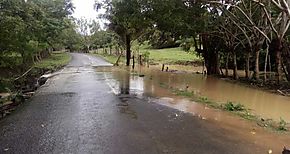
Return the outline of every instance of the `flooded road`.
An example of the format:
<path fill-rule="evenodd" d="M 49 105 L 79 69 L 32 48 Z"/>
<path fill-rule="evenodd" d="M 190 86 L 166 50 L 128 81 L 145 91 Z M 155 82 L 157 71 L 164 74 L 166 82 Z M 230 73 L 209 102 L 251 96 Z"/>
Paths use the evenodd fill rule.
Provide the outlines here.
<path fill-rule="evenodd" d="M 134 93 L 139 95 L 160 97 L 159 98 L 170 96 L 173 97 L 170 90 L 162 88 L 162 84 L 174 89 L 186 90 L 191 91 L 200 96 L 204 97 L 221 104 L 229 101 L 242 104 L 247 108 L 252 110 L 252 112 L 266 119 L 272 119 L 278 121 L 282 118 L 288 122 L 290 122 L 290 97 L 287 97 L 256 89 L 237 84 L 235 84 L 213 77 L 207 77 L 200 74 L 186 73 L 175 73 L 161 72 L 156 66 L 150 69 L 146 68 L 139 68 L 129 74 L 129 70 L 125 68 L 110 68 L 114 70 L 111 70 L 98 69 L 98 71 L 107 71 L 112 72 L 107 74 L 108 78 L 112 78 L 111 82 L 116 91 L 124 89 L 130 90 L 130 93 Z M 198 68 L 192 72 L 200 71 L 202 69 Z M 123 85 L 117 85 L 120 80 Z M 139 77 L 140 74 L 146 76 L 142 77 Z M 185 66 L 181 71 L 186 70 Z"/>
<path fill-rule="evenodd" d="M 268 153 L 269 149 L 275 153 L 281 153 L 283 147 L 290 143 L 290 137 L 282 134 L 270 133 L 254 124 L 227 113 L 211 109 L 183 98 L 172 95 L 169 89 L 162 88 L 159 82 L 165 82 L 177 87 L 187 86 L 184 77 L 174 74 L 153 72 L 142 69 L 131 74 L 126 69 L 114 67 L 100 58 L 84 54 L 77 54 L 73 53 L 70 64 L 58 72 L 43 85 L 30 100 L 22 105 L 14 112 L 0 121 L 0 153 L 18 153 L 22 154 L 47 153 L 77 153 L 133 154 L 137 153 L 152 154 L 188 154 L 231 154 Z M 200 85 L 205 84 L 200 81 Z"/>

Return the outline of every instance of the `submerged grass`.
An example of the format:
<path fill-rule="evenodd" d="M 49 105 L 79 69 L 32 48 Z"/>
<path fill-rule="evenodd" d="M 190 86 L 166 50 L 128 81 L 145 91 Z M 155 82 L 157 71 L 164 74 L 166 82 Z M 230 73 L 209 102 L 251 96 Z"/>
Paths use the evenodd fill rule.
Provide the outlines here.
<path fill-rule="evenodd" d="M 223 109 L 229 111 L 245 111 L 246 109 L 242 104 L 238 103 L 236 104 L 232 102 L 227 102 L 227 103 L 223 105 Z"/>
<path fill-rule="evenodd" d="M 178 96 L 182 96 L 190 98 L 195 102 L 205 104 L 205 105 L 215 109 L 218 109 L 226 111 L 236 115 L 244 119 L 256 122 L 260 127 L 265 127 L 277 132 L 288 132 L 288 128 L 287 127 L 288 123 L 284 120 L 281 117 L 279 122 L 275 121 L 271 119 L 264 119 L 250 112 L 252 110 L 245 108 L 242 104 L 233 102 L 230 102 L 230 101 L 226 103 L 220 104 L 211 100 L 204 96 L 200 96 L 194 92 L 192 91 L 183 90 L 177 89 L 170 87 L 164 83 L 160 83 L 160 86 L 164 88 L 169 88 L 174 94 Z"/>

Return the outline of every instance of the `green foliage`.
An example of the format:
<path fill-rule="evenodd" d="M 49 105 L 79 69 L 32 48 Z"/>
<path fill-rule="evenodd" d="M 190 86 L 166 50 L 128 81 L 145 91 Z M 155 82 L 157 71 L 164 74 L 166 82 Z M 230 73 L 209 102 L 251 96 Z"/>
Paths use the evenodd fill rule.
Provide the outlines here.
<path fill-rule="evenodd" d="M 0 59 L 1 63 L 8 63 L 10 58 L 6 56 L 16 53 L 19 54 L 21 58 L 23 66 L 30 64 L 48 55 L 48 50 L 55 48 L 54 44 L 60 41 L 60 35 L 64 29 L 65 29 L 69 26 L 66 21 L 73 10 L 72 4 L 70 0 L 56 0 L 52 1 L 36 0 L 31 0 L 27 1 L 21 0 L 2 0 L 0 3 L 1 8 L 0 11 L 0 26 L 2 30 L 0 32 Z M 2 66 L 4 64 L 0 64 Z"/>
<path fill-rule="evenodd" d="M 80 42 L 83 47 L 83 50 L 87 52 L 89 52 L 89 51 L 92 47 L 95 42 L 96 41 L 100 39 L 95 36 L 100 36 L 95 34 L 99 33 L 100 25 L 94 20 L 89 20 L 85 18 L 81 18 L 76 20 L 77 27 L 78 33 L 79 31 L 81 38 L 80 36 L 81 41 Z"/>
<path fill-rule="evenodd" d="M 238 112 L 237 114 L 243 118 L 249 120 L 257 120 L 258 118 L 258 117 L 251 113 L 247 110 L 242 111 L 244 112 Z"/>
<path fill-rule="evenodd" d="M 202 96 L 200 98 L 199 96 L 199 101 L 204 102 L 208 102 L 210 100 L 206 97 Z"/>
<path fill-rule="evenodd" d="M 280 120 L 278 124 L 278 130 L 283 131 L 287 131 L 287 126 L 286 128 L 287 124 L 287 123 L 284 119 L 280 118 Z"/>
<path fill-rule="evenodd" d="M 100 48 L 116 46 L 121 46 L 120 43 L 119 37 L 117 36 L 116 35 L 116 34 L 109 31 L 100 30 L 102 31 L 98 31 L 94 33 L 91 37 L 93 37 L 95 47 L 96 45 L 97 47 L 95 48 Z"/>
<path fill-rule="evenodd" d="M 148 51 L 144 51 L 142 54 L 143 58 L 144 56 L 144 61 L 148 62 L 150 58 L 150 52 Z"/>
<path fill-rule="evenodd" d="M 6 79 L 0 78 L 0 92 L 10 92 L 10 91 L 9 87 L 12 87 L 12 84 L 10 80 L 8 79 Z"/>
<path fill-rule="evenodd" d="M 69 57 L 71 56 L 67 53 L 59 52 L 61 53 L 52 53 L 50 57 L 43 60 L 42 61 L 35 64 L 34 67 L 44 69 L 54 70 L 61 67 L 65 65 L 69 62 L 71 57 Z"/>
<path fill-rule="evenodd" d="M 176 93 L 176 95 L 181 96 L 190 97 L 194 96 L 194 93 L 190 91 L 182 90 L 178 90 L 174 93 Z"/>
<path fill-rule="evenodd" d="M 181 49 L 187 52 L 190 52 L 190 49 L 194 46 L 194 42 L 193 38 L 183 38 L 185 39 L 178 40 L 177 43 L 179 43 L 181 48 L 183 48 Z"/>
<path fill-rule="evenodd" d="M 227 102 L 227 103 L 223 105 L 223 109 L 229 111 L 244 111 L 245 109 L 245 108 L 242 104 L 238 103 L 239 104 L 235 104 L 232 102 Z"/>

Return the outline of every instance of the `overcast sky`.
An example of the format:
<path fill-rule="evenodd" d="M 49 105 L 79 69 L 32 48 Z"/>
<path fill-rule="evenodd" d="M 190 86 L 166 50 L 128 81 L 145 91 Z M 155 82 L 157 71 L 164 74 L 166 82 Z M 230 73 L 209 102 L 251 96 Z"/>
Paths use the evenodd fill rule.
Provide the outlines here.
<path fill-rule="evenodd" d="M 97 15 L 96 9 L 95 11 L 94 8 L 94 4 L 95 0 L 72 0 L 73 4 L 74 2 L 75 9 L 74 14 L 73 16 L 77 18 L 86 17 L 84 18 L 91 19 L 96 19 Z"/>
<path fill-rule="evenodd" d="M 84 17 L 85 18 L 99 21 L 100 25 L 103 30 L 104 26 L 104 20 L 97 19 L 99 13 L 94 9 L 94 6 L 95 0 L 72 0 L 73 3 L 75 8 L 73 16 L 76 18 L 80 18 Z M 104 10 L 100 12 L 104 13 Z"/>

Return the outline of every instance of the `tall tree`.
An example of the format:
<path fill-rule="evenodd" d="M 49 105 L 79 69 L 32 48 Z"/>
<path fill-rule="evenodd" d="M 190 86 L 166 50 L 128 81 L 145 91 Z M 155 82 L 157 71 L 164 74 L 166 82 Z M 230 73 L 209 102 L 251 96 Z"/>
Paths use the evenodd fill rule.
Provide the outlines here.
<path fill-rule="evenodd" d="M 116 0 L 113 0 L 109 1 L 105 1 L 101 4 L 106 10 L 106 14 L 102 16 L 111 22 L 108 25 L 109 29 L 113 31 L 120 36 L 124 43 L 125 41 L 126 53 L 126 65 L 128 66 L 130 65 L 131 53 L 131 46 L 132 40 L 136 39 L 139 37 L 149 24 L 149 22 L 145 17 L 146 9 L 144 1 L 140 0 L 128 0 L 124 1 Z"/>

